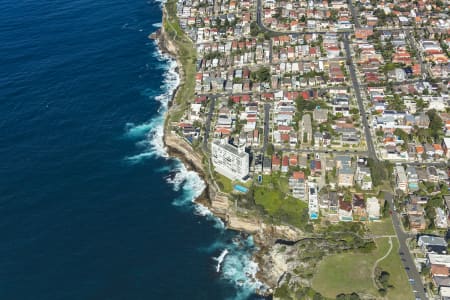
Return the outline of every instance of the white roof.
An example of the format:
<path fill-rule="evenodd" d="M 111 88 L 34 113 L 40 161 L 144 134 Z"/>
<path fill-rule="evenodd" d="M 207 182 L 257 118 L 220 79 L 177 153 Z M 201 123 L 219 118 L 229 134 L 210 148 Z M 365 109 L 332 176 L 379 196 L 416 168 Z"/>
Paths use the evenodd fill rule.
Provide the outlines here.
<path fill-rule="evenodd" d="M 444 142 L 447 147 L 450 148 L 450 138 L 444 138 Z"/>
<path fill-rule="evenodd" d="M 428 257 L 430 264 L 445 265 L 446 267 L 450 267 L 450 255 L 443 255 L 431 253 L 430 254 L 429 252 Z"/>
<path fill-rule="evenodd" d="M 441 287 L 440 289 L 440 293 L 441 297 L 450 297 L 450 287 Z"/>

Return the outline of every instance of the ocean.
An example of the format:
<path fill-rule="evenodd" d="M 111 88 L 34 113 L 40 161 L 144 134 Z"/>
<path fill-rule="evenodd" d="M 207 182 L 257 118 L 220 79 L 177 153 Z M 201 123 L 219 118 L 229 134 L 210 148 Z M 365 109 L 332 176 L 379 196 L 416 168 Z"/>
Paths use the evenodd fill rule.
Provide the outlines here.
<path fill-rule="evenodd" d="M 221 221 L 211 215 L 206 208 L 195 205 L 192 200 L 204 190 L 204 183 L 196 173 L 187 170 L 178 160 L 169 158 L 162 144 L 162 125 L 169 98 L 178 81 L 174 62 L 160 53 L 154 41 L 146 37 L 161 25 L 161 3 L 154 1 L 96 0 L 1 1 L 0 20 L 0 155 L 0 299 L 259 299 L 253 292 L 261 284 L 253 278 L 258 266 L 250 259 L 255 247 L 252 238 L 226 229 Z"/>

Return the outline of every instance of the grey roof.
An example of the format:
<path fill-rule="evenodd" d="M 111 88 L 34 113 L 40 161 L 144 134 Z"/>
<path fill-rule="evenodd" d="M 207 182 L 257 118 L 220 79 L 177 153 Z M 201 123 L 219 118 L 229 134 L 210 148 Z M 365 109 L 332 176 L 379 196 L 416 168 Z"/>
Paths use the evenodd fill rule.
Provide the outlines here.
<path fill-rule="evenodd" d="M 417 239 L 420 241 L 425 245 L 431 245 L 442 246 L 447 247 L 447 243 L 444 238 L 440 237 L 431 236 L 425 235 L 421 236 Z"/>

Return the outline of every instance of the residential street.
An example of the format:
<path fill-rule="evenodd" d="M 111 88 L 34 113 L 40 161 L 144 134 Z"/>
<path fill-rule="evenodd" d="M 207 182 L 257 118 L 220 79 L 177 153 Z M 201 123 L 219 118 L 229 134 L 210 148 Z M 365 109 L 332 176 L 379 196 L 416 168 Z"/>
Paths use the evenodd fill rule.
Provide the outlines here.
<path fill-rule="evenodd" d="M 267 103 L 265 103 L 264 106 L 264 135 L 262 152 L 265 153 L 268 144 L 270 127 L 270 111 L 271 105 Z"/>
<path fill-rule="evenodd" d="M 407 243 L 408 238 L 415 238 L 415 235 L 411 235 L 404 232 L 401 224 L 401 220 L 399 214 L 393 210 L 394 206 L 393 200 L 393 196 L 391 193 L 385 192 L 385 200 L 388 201 L 389 205 L 392 210 L 392 219 L 394 228 L 400 245 L 399 249 L 399 253 L 404 266 L 404 267 L 414 291 L 415 296 L 423 300 L 428 299 L 424 291 L 424 287 L 422 283 L 421 276 L 417 270 L 412 256 L 408 248 Z"/>
<path fill-rule="evenodd" d="M 346 34 L 343 34 L 344 38 L 344 42 L 345 50 L 347 58 L 348 66 L 353 87 L 353 91 L 355 95 L 357 101 L 361 116 L 361 120 L 363 124 L 364 128 L 364 133 L 366 137 L 366 142 L 368 150 L 368 156 L 374 159 L 378 160 L 372 138 L 369 125 L 366 116 L 366 112 L 364 106 L 363 100 L 361 96 L 359 83 L 356 74 L 350 49 L 350 44 L 347 32 Z"/>

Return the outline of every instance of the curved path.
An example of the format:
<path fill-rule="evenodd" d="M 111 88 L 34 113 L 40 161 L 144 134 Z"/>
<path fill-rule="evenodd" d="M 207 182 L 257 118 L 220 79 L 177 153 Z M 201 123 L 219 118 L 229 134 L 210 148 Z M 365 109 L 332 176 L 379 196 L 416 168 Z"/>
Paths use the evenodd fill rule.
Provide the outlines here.
<path fill-rule="evenodd" d="M 378 287 L 376 283 L 375 275 L 375 271 L 378 264 L 383 260 L 389 256 L 393 248 L 392 237 L 393 236 L 389 236 L 389 243 L 390 247 L 385 255 L 377 260 L 375 262 L 372 268 L 372 278 L 374 287 L 378 290 Z"/>

